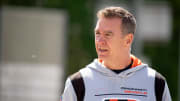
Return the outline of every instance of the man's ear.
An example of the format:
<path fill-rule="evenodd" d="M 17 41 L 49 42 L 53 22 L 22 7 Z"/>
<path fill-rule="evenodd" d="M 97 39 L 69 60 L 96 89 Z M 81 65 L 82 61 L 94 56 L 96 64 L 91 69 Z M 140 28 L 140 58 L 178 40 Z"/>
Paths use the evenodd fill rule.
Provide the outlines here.
<path fill-rule="evenodd" d="M 125 42 L 126 46 L 131 46 L 131 45 L 133 41 L 134 35 L 132 33 L 128 33 L 130 34 L 127 34 L 125 38 Z"/>

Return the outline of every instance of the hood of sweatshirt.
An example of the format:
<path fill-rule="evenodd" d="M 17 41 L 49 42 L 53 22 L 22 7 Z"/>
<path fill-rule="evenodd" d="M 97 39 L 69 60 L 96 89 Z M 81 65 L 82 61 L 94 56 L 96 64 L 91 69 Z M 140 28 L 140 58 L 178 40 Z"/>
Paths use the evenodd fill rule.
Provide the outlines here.
<path fill-rule="evenodd" d="M 118 74 L 114 72 L 102 64 L 102 61 L 98 59 L 96 59 L 86 67 L 89 68 L 98 72 L 106 76 L 113 77 L 118 77 L 125 78 L 131 76 L 137 72 L 138 71 L 144 68 L 148 67 L 148 65 L 141 62 L 142 61 L 133 55 L 131 55 L 131 59 L 133 60 L 133 63 L 130 69 L 128 69 Z"/>

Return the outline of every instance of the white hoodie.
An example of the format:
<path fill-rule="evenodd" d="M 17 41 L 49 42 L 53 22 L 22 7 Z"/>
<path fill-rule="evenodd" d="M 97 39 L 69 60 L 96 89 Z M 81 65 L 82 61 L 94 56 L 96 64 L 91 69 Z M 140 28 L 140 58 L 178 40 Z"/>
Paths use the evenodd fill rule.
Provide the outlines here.
<path fill-rule="evenodd" d="M 129 69 L 122 72 L 118 74 L 109 69 L 103 65 L 96 59 L 90 64 L 88 65 L 84 68 L 79 71 L 79 73 L 83 80 L 84 84 L 84 88 L 79 86 L 78 90 L 85 90 L 82 101 L 157 101 L 156 98 L 155 85 L 156 71 L 151 68 L 146 64 L 143 64 L 136 58 L 132 61 L 137 63 L 135 65 L 134 62 L 132 68 Z M 77 99 L 77 95 L 73 87 L 72 83 L 72 79 L 69 77 L 66 81 L 65 87 L 64 91 L 62 95 L 62 101 L 78 101 Z M 171 101 L 171 99 L 168 87 L 166 81 L 161 76 L 160 79 L 162 78 L 163 79 L 165 83 L 162 95 L 162 101 Z"/>

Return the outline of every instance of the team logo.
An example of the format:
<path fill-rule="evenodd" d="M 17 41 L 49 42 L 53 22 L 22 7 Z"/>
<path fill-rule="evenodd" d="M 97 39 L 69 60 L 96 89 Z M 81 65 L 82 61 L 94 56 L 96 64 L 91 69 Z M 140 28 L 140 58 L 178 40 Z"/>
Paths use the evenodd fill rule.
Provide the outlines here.
<path fill-rule="evenodd" d="M 134 96 L 138 96 L 147 97 L 148 96 L 148 92 L 147 89 L 135 88 L 121 87 L 121 90 L 123 90 L 123 93 L 129 95 Z"/>

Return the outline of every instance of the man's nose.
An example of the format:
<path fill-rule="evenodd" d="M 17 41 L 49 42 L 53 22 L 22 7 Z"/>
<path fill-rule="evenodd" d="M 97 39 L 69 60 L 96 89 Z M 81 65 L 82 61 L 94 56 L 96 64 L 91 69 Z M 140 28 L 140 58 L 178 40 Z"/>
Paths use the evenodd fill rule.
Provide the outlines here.
<path fill-rule="evenodd" d="M 106 41 L 104 37 L 102 36 L 98 36 L 100 37 L 96 37 L 96 42 L 98 42 L 100 44 L 105 44 Z"/>

